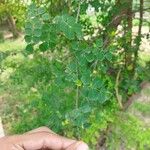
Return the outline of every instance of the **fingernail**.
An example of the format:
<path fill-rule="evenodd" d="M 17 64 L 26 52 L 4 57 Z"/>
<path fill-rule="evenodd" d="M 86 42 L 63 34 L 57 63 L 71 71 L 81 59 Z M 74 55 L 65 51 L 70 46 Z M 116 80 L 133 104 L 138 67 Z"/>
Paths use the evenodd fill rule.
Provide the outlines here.
<path fill-rule="evenodd" d="M 79 142 L 81 143 L 77 146 L 76 150 L 89 150 L 89 148 L 87 144 L 83 142 Z"/>

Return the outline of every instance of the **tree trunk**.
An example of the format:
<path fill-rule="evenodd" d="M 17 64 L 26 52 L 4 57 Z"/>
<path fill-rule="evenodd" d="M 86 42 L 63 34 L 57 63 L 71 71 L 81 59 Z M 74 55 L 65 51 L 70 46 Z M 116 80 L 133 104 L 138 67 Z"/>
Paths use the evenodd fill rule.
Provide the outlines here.
<path fill-rule="evenodd" d="M 138 56 L 138 52 L 140 47 L 141 37 L 142 28 L 143 20 L 143 10 L 144 0 L 140 0 L 140 12 L 139 25 L 138 34 L 136 38 L 136 45 L 134 55 L 134 64 L 133 68 L 134 70 L 133 70 L 135 74 L 136 63 L 137 63 Z"/>
<path fill-rule="evenodd" d="M 13 35 L 13 38 L 18 38 L 19 36 L 19 32 L 16 27 L 16 24 L 14 19 L 10 13 L 7 13 L 8 19 L 7 18 L 9 26 L 11 31 Z"/>
<path fill-rule="evenodd" d="M 127 26 L 125 35 L 126 39 L 125 55 L 125 68 L 130 71 L 131 70 L 133 70 L 132 55 L 133 51 L 132 53 L 132 18 L 133 20 L 132 13 L 132 8 L 133 0 L 129 0 L 128 2 L 128 6 L 129 6 L 127 9 Z"/>

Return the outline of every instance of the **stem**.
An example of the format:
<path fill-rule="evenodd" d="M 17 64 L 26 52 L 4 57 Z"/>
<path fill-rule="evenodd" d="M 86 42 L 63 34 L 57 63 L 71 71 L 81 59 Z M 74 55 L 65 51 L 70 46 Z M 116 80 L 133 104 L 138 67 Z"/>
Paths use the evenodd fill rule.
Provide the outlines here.
<path fill-rule="evenodd" d="M 80 1 L 78 5 L 78 7 L 76 19 L 76 23 L 78 23 L 80 12 L 81 6 L 81 2 L 83 1 Z"/>
<path fill-rule="evenodd" d="M 76 95 L 76 103 L 75 105 L 76 107 L 77 110 L 79 106 L 79 87 L 77 84 Z M 78 7 L 76 19 L 76 23 L 78 23 L 80 12 L 81 6 L 81 2 L 83 1 L 80 1 L 78 5 Z M 76 63 L 77 67 L 76 68 L 77 77 L 79 80 L 79 74 L 78 61 L 76 57 Z"/>
<path fill-rule="evenodd" d="M 77 84 L 76 93 L 76 103 L 75 101 L 76 104 L 75 105 L 77 110 L 79 106 L 79 86 Z M 76 67 L 77 79 L 79 79 L 79 71 L 78 64 L 78 60 L 76 60 Z"/>
<path fill-rule="evenodd" d="M 76 94 L 76 109 L 78 109 L 79 105 L 79 87 L 77 85 Z"/>
<path fill-rule="evenodd" d="M 120 108 L 122 111 L 123 107 L 122 100 L 120 93 L 119 95 L 119 89 L 118 88 L 119 84 L 119 80 L 121 71 L 121 69 L 120 69 L 117 74 L 116 81 L 115 89 L 116 93 L 116 97 Z"/>

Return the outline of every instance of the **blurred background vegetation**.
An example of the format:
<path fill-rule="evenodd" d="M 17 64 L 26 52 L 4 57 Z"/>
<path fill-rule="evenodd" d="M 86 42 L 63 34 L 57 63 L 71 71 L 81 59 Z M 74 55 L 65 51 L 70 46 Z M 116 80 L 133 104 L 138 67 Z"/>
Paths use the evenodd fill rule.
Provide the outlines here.
<path fill-rule="evenodd" d="M 150 149 L 150 87 L 149 83 L 150 77 L 150 0 L 1 0 L 0 3 L 0 116 L 2 118 L 6 134 L 23 133 L 34 128 L 41 126 L 46 126 L 58 133 L 62 135 L 83 140 L 88 143 L 91 149 L 121 150 L 126 149 L 146 150 Z"/>

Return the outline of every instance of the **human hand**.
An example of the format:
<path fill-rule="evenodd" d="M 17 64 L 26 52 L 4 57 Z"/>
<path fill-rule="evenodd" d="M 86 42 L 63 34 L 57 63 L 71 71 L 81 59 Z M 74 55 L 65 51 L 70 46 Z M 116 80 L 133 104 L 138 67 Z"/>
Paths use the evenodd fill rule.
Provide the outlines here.
<path fill-rule="evenodd" d="M 1 150 L 45 150 L 43 149 L 48 150 L 88 150 L 88 146 L 84 142 L 72 140 L 58 135 L 56 134 L 46 127 L 42 127 L 37 129 L 36 129 L 26 133 L 22 135 L 15 135 L 1 138 L 0 140 L 0 144 Z"/>

